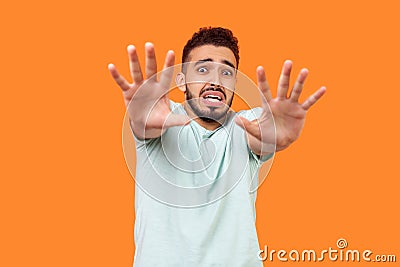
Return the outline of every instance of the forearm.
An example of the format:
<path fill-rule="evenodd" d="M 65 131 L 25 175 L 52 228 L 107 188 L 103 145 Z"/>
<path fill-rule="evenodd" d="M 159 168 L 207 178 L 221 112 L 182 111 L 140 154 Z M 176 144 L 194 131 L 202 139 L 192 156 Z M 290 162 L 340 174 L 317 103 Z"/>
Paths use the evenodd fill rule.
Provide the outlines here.
<path fill-rule="evenodd" d="M 131 129 L 136 138 L 143 140 L 146 139 L 152 139 L 160 137 L 164 132 L 165 130 L 163 129 L 149 128 L 144 122 L 136 121 L 129 119 Z"/>

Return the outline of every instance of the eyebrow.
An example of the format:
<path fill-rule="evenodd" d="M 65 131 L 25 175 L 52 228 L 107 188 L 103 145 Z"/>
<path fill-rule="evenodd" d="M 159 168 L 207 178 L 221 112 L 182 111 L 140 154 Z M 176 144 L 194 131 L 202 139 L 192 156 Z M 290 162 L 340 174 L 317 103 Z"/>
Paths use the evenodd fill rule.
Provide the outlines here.
<path fill-rule="evenodd" d="M 204 62 L 214 62 L 214 60 L 210 58 L 205 58 L 207 59 L 202 59 L 197 61 L 194 66 L 196 66 Z M 233 68 L 234 69 L 235 69 L 234 64 L 227 60 L 222 60 L 222 63 L 227 65 Z"/>

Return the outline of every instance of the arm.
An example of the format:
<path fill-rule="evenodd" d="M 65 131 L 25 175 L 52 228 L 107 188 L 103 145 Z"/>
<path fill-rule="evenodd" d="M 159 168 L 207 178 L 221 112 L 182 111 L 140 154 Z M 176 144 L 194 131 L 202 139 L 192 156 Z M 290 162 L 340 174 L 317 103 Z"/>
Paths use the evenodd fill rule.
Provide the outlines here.
<path fill-rule="evenodd" d="M 156 138 L 160 136 L 168 128 L 173 126 L 184 125 L 188 122 L 188 118 L 183 115 L 172 114 L 169 105 L 168 90 L 169 92 L 173 71 L 173 67 L 175 60 L 175 56 L 173 51 L 169 51 L 166 56 L 164 67 L 160 77 L 160 81 L 157 81 L 157 67 L 154 46 L 150 43 L 146 43 L 145 47 L 146 57 L 146 66 L 145 70 L 146 76 L 144 80 L 138 58 L 136 49 L 132 44 L 127 47 L 130 64 L 130 70 L 133 83 L 129 83 L 124 77 L 120 75 L 113 63 L 108 65 L 109 71 L 116 82 L 122 90 L 123 95 L 126 107 L 127 107 L 132 129 L 136 137 L 141 139 Z"/>
<path fill-rule="evenodd" d="M 250 121 L 242 117 L 236 118 L 236 123 L 246 131 L 248 136 L 248 144 L 251 150 L 258 155 L 262 156 L 274 152 L 272 148 L 276 146 L 276 151 L 280 151 L 286 148 L 295 141 L 299 137 L 304 125 L 307 111 L 313 105 L 324 95 L 326 88 L 322 87 L 300 104 L 298 100 L 303 88 L 305 80 L 308 74 L 308 69 L 302 69 L 299 74 L 289 96 L 287 96 L 289 86 L 290 76 L 292 65 L 292 61 L 285 61 L 278 85 L 277 98 L 272 98 L 269 86 L 267 82 L 264 69 L 261 67 L 257 67 L 257 72 L 258 86 L 262 95 L 262 113 L 259 119 Z"/>

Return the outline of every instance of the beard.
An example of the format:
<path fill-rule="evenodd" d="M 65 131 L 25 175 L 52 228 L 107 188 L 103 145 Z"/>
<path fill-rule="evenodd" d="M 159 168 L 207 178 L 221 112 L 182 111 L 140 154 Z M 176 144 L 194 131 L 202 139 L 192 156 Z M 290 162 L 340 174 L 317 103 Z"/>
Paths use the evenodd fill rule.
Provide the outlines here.
<path fill-rule="evenodd" d="M 194 97 L 192 93 L 190 91 L 187 85 L 186 86 L 186 100 L 192 110 L 202 121 L 207 122 L 220 122 L 227 114 L 230 109 L 231 106 L 233 101 L 234 93 L 231 98 L 227 104 L 225 104 L 221 107 L 213 107 L 209 106 L 201 107 L 199 101 L 200 103 L 200 97 Z"/>

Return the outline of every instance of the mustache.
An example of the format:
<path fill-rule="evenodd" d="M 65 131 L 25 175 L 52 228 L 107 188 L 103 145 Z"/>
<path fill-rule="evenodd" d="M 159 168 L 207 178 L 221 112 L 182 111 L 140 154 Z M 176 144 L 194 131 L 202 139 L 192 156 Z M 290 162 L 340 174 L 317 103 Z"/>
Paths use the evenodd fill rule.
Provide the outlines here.
<path fill-rule="evenodd" d="M 213 87 L 212 86 L 204 88 L 201 90 L 199 95 L 201 95 L 207 91 L 216 91 L 221 92 L 224 96 L 225 100 L 226 99 L 226 95 L 224 91 L 221 88 L 217 87 Z"/>

